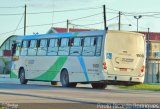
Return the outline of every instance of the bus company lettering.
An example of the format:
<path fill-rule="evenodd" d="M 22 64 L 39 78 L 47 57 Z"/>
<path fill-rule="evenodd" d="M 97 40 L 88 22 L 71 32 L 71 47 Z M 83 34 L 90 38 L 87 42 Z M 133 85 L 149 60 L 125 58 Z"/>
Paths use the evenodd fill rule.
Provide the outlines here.
<path fill-rule="evenodd" d="M 25 60 L 25 64 L 27 65 L 28 64 L 34 64 L 34 60 Z"/>
<path fill-rule="evenodd" d="M 127 58 L 122 58 L 122 62 L 133 62 L 134 60 L 135 59 Z"/>
<path fill-rule="evenodd" d="M 93 68 L 99 68 L 99 64 L 93 64 Z"/>
<path fill-rule="evenodd" d="M 117 57 L 116 56 L 115 61 L 118 65 L 120 62 L 125 63 L 130 63 L 134 61 L 134 59 L 130 58 L 123 58 Z"/>
<path fill-rule="evenodd" d="M 88 71 L 93 72 L 98 72 L 98 69 L 88 69 Z"/>

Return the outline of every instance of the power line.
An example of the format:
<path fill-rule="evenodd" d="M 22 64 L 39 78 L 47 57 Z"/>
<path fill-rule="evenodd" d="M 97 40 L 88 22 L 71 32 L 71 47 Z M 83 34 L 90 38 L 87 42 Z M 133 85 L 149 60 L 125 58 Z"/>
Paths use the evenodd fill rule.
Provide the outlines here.
<path fill-rule="evenodd" d="M 27 26 L 27 28 L 34 27 L 42 26 L 46 26 L 50 25 L 55 24 L 65 23 L 66 21 L 67 20 L 62 20 L 64 21 L 61 21 L 54 23 L 41 24 L 35 25 L 31 25 Z M 98 14 L 94 14 L 87 16 L 81 17 L 69 20 L 72 21 L 78 20 L 82 19 L 95 16 L 102 14 L 103 13 L 96 13 Z M 0 34 L 1 35 L 13 32 L 16 30 L 11 30 L 13 31 L 5 32 Z M 17 30 L 23 29 L 25 27 L 20 27 L 22 28 L 18 28 Z"/>
<path fill-rule="evenodd" d="M 16 30 L 10 30 L 12 31 L 5 32 L 0 34 L 1 35 L 7 34 L 15 31 Z M 21 28 L 16 29 L 19 30 L 20 30 L 24 28 L 25 27 L 21 27 Z"/>
<path fill-rule="evenodd" d="M 28 29 L 28 27 L 32 27 L 43 26 L 47 26 L 53 24 L 58 24 L 66 22 L 66 20 L 64 21 L 62 21 L 54 23 L 50 23 L 44 24 L 32 25 L 27 26 Z"/>
<path fill-rule="evenodd" d="M 26 27 L 32 27 L 41 26 L 45 26 L 53 24 L 65 23 L 66 21 L 65 19 L 64 21 L 60 21 L 55 23 L 49 23 L 45 24 L 31 25 Z M 91 17 L 96 16 L 101 14 L 103 13 L 96 13 L 98 14 L 94 14 L 87 16 L 81 17 L 69 20 L 69 21 L 73 21 L 82 19 Z"/>
<path fill-rule="evenodd" d="M 24 6 L 17 6 L 15 7 L 0 7 L 1 8 L 24 8 Z"/>
<path fill-rule="evenodd" d="M 24 13 L 16 13 L 12 14 L 0 14 L 0 16 L 13 16 L 22 15 Z"/>
<path fill-rule="evenodd" d="M 160 18 L 160 13 L 157 13 L 157 14 L 148 14 L 148 15 L 147 14 L 138 14 L 139 15 L 143 16 L 144 17 Z M 135 14 L 121 14 L 125 16 L 129 16 L 132 17 L 135 16 Z M 137 14 L 136 15 L 137 15 Z"/>
<path fill-rule="evenodd" d="M 135 14 L 133 15 L 142 14 L 153 14 L 160 13 L 160 12 L 124 12 L 122 13 L 129 14 Z"/>
<path fill-rule="evenodd" d="M 64 21 L 60 21 L 55 23 L 49 23 L 45 24 L 31 25 L 27 26 L 27 28 L 34 27 L 43 26 L 47 26 L 53 24 L 51 25 L 56 24 L 65 23 L 66 21 L 65 19 Z M 101 14 L 103 13 L 96 13 L 98 14 L 94 14 L 86 16 L 73 19 L 69 20 L 72 21 L 79 20 L 91 17 L 96 16 Z M 97 22 L 99 23 L 89 24 L 86 25 L 94 25 L 102 23 L 103 22 Z M 12 32 L 16 31 L 14 30 L 11 31 L 3 33 L 0 34 L 0 35 Z M 108 21 L 112 20 L 118 17 L 119 16 L 117 16 L 112 18 L 108 20 L 106 21 Z M 18 30 L 25 28 L 24 27 L 20 28 L 16 29 Z M 82 26 L 83 26 L 83 25 L 82 24 Z M 84 24 L 84 26 L 85 26 L 85 25 Z"/>
<path fill-rule="evenodd" d="M 54 24 L 66 23 L 66 20 L 62 21 L 61 21 L 54 23 L 49 23 L 45 24 L 31 25 L 27 26 L 27 28 L 41 26 L 47 26 L 53 24 Z M 91 25 L 95 25 L 103 23 L 104 22 L 97 22 L 99 23 L 95 23 L 83 25 L 78 25 L 81 26 L 86 26 Z M 93 16 L 91 15 L 89 16 L 84 17 L 73 19 L 69 20 L 72 21 L 79 19 L 77 20 L 84 18 Z M 110 21 L 118 17 L 117 15 L 116 17 L 114 17 L 106 21 Z M 71 24 L 73 24 L 72 22 Z M 76 23 L 75 25 L 77 25 Z M 95 15 L 95 14 L 94 13 L 94 15 Z"/>
<path fill-rule="evenodd" d="M 119 10 L 108 8 L 105 9 L 111 10 L 117 12 L 119 12 Z"/>
<path fill-rule="evenodd" d="M 114 17 L 109 19 L 106 21 L 110 21 L 114 19 L 119 17 L 120 16 L 116 16 Z"/>
<path fill-rule="evenodd" d="M 107 11 L 106 14 L 117 14 L 119 13 L 115 12 Z"/>
<path fill-rule="evenodd" d="M 23 14 L 15 30 L 14 33 L 14 35 L 19 26 L 24 16 L 24 14 Z"/>
<path fill-rule="evenodd" d="M 91 15 L 78 18 L 72 19 L 70 21 L 78 20 L 83 19 L 90 17 L 97 16 L 97 15 L 101 15 L 103 13 L 96 13 L 98 14 L 93 14 Z"/>
<path fill-rule="evenodd" d="M 54 13 L 59 12 L 66 12 L 77 11 L 88 10 L 99 9 L 103 7 L 93 7 L 95 8 L 91 7 L 93 8 L 84 8 L 72 9 L 66 10 L 52 11 L 42 12 L 38 12 L 26 13 L 29 14 L 44 14 L 51 13 L 56 12 Z"/>
<path fill-rule="evenodd" d="M 24 14 L 23 14 L 15 30 L 13 30 L 6 32 L 0 34 L 1 35 L 2 35 L 14 32 L 14 35 L 16 31 L 19 30 L 23 29 L 25 27 L 18 28 L 24 16 Z"/>
<path fill-rule="evenodd" d="M 159 15 L 160 15 L 160 12 L 127 12 L 121 11 L 123 15 L 128 16 L 143 15 L 141 16 L 149 17 L 160 18 L 160 17 L 155 17 Z M 114 11 L 114 12 L 108 12 L 106 13 L 117 14 L 115 12 L 119 12 L 119 10 L 114 9 L 110 8 L 106 8 L 106 9 Z"/>
<path fill-rule="evenodd" d="M 93 23 L 89 24 L 81 25 L 70 23 L 71 24 L 79 26 L 86 26 L 93 25 L 102 24 L 104 22 L 96 22 L 98 23 Z"/>
<path fill-rule="evenodd" d="M 42 12 L 38 12 L 26 13 L 31 15 L 40 14 L 45 14 L 56 13 L 69 12 L 77 11 L 88 10 L 99 9 L 103 7 L 93 7 L 95 8 L 91 7 L 93 8 L 81 8 L 75 9 L 65 10 L 51 11 Z M 24 13 L 10 13 L 8 14 L 0 14 L 0 16 L 15 16 L 13 15 L 17 16 L 15 15 L 21 15 Z"/>

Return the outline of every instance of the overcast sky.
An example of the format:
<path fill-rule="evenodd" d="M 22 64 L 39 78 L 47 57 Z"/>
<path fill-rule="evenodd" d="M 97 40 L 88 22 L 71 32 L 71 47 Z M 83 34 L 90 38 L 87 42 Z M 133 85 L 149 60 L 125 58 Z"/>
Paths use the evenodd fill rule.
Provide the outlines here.
<path fill-rule="evenodd" d="M 49 29 L 51 26 L 58 27 L 66 27 L 66 22 L 55 24 L 55 23 L 63 21 L 84 17 L 96 14 L 98 14 L 98 15 L 82 19 L 70 21 L 71 24 L 70 27 L 81 28 L 83 24 L 84 28 L 103 29 L 103 19 L 103 15 L 97 13 L 101 13 L 103 12 L 102 5 L 105 4 L 107 9 L 106 8 L 107 14 L 107 20 L 117 16 L 118 15 L 118 11 L 121 11 L 125 13 L 125 17 L 124 15 L 122 15 L 121 22 L 121 26 L 123 30 L 134 31 L 136 31 L 136 19 L 132 16 L 137 15 L 142 15 L 142 19 L 139 19 L 139 30 L 142 31 L 147 31 L 147 28 L 150 28 L 152 32 L 153 31 L 160 32 L 160 17 L 159 13 L 158 13 L 154 16 L 150 14 L 155 14 L 155 13 L 149 13 L 147 12 L 160 12 L 160 0 L 0 0 L 0 36 L 3 37 L 13 34 L 23 35 L 23 29 L 22 29 L 12 32 L 5 34 L 1 34 L 3 33 L 15 30 L 20 28 L 23 27 L 23 23 L 24 15 L 23 17 L 24 9 L 24 5 L 27 4 L 27 13 L 52 12 L 51 11 L 71 10 L 85 8 L 95 8 L 97 9 L 83 10 L 67 12 L 59 12 L 35 14 L 27 14 L 27 26 L 30 26 L 30 27 L 27 28 L 27 34 L 32 34 L 37 32 L 40 34 L 46 33 Z M 110 29 L 117 29 L 118 25 L 118 18 L 116 18 L 112 20 L 107 22 L 107 26 L 108 25 Z M 19 14 L 17 15 L 1 15 L 3 14 Z M 20 7 L 18 8 L 3 8 L 5 7 Z M 89 24 L 96 24 L 94 23 L 99 23 L 96 25 L 86 25 Z M 32 25 L 40 25 L 42 26 L 31 26 Z M 41 25 L 42 24 L 51 24 L 49 25 Z M 76 25 L 81 25 L 81 26 L 74 26 Z M 133 13 L 131 14 L 126 14 L 128 13 Z M 128 26 L 130 24 L 133 26 Z"/>

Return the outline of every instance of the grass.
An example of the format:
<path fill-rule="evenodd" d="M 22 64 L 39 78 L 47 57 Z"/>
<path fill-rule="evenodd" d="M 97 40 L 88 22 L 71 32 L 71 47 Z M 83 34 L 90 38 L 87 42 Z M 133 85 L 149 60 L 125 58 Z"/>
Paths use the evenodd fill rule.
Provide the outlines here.
<path fill-rule="evenodd" d="M 121 88 L 125 89 L 138 90 L 143 90 L 156 91 L 160 91 L 160 84 L 138 84 L 140 85 L 126 86 L 118 86 Z"/>

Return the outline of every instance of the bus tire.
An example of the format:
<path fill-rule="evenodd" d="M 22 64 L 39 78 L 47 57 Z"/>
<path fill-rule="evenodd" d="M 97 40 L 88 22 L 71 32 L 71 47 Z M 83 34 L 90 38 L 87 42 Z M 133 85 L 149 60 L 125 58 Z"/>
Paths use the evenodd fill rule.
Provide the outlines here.
<path fill-rule="evenodd" d="M 69 81 L 69 77 L 68 72 L 65 68 L 64 70 L 62 70 L 60 77 L 60 81 L 62 86 L 65 87 L 69 87 L 70 86 Z"/>
<path fill-rule="evenodd" d="M 104 89 L 108 86 L 107 85 L 106 83 L 91 83 L 92 87 L 92 88 L 97 89 Z"/>
<path fill-rule="evenodd" d="M 51 81 L 51 85 L 55 86 L 59 84 L 55 81 Z"/>
<path fill-rule="evenodd" d="M 21 85 L 22 84 L 27 84 L 28 80 L 26 79 L 25 78 L 25 71 L 22 67 L 19 72 L 19 77 Z"/>
<path fill-rule="evenodd" d="M 77 83 L 69 83 L 69 77 L 68 72 L 65 68 L 64 70 L 62 70 L 60 77 L 60 81 L 63 87 L 76 87 Z"/>
<path fill-rule="evenodd" d="M 76 87 L 77 83 L 70 83 L 70 87 Z"/>

